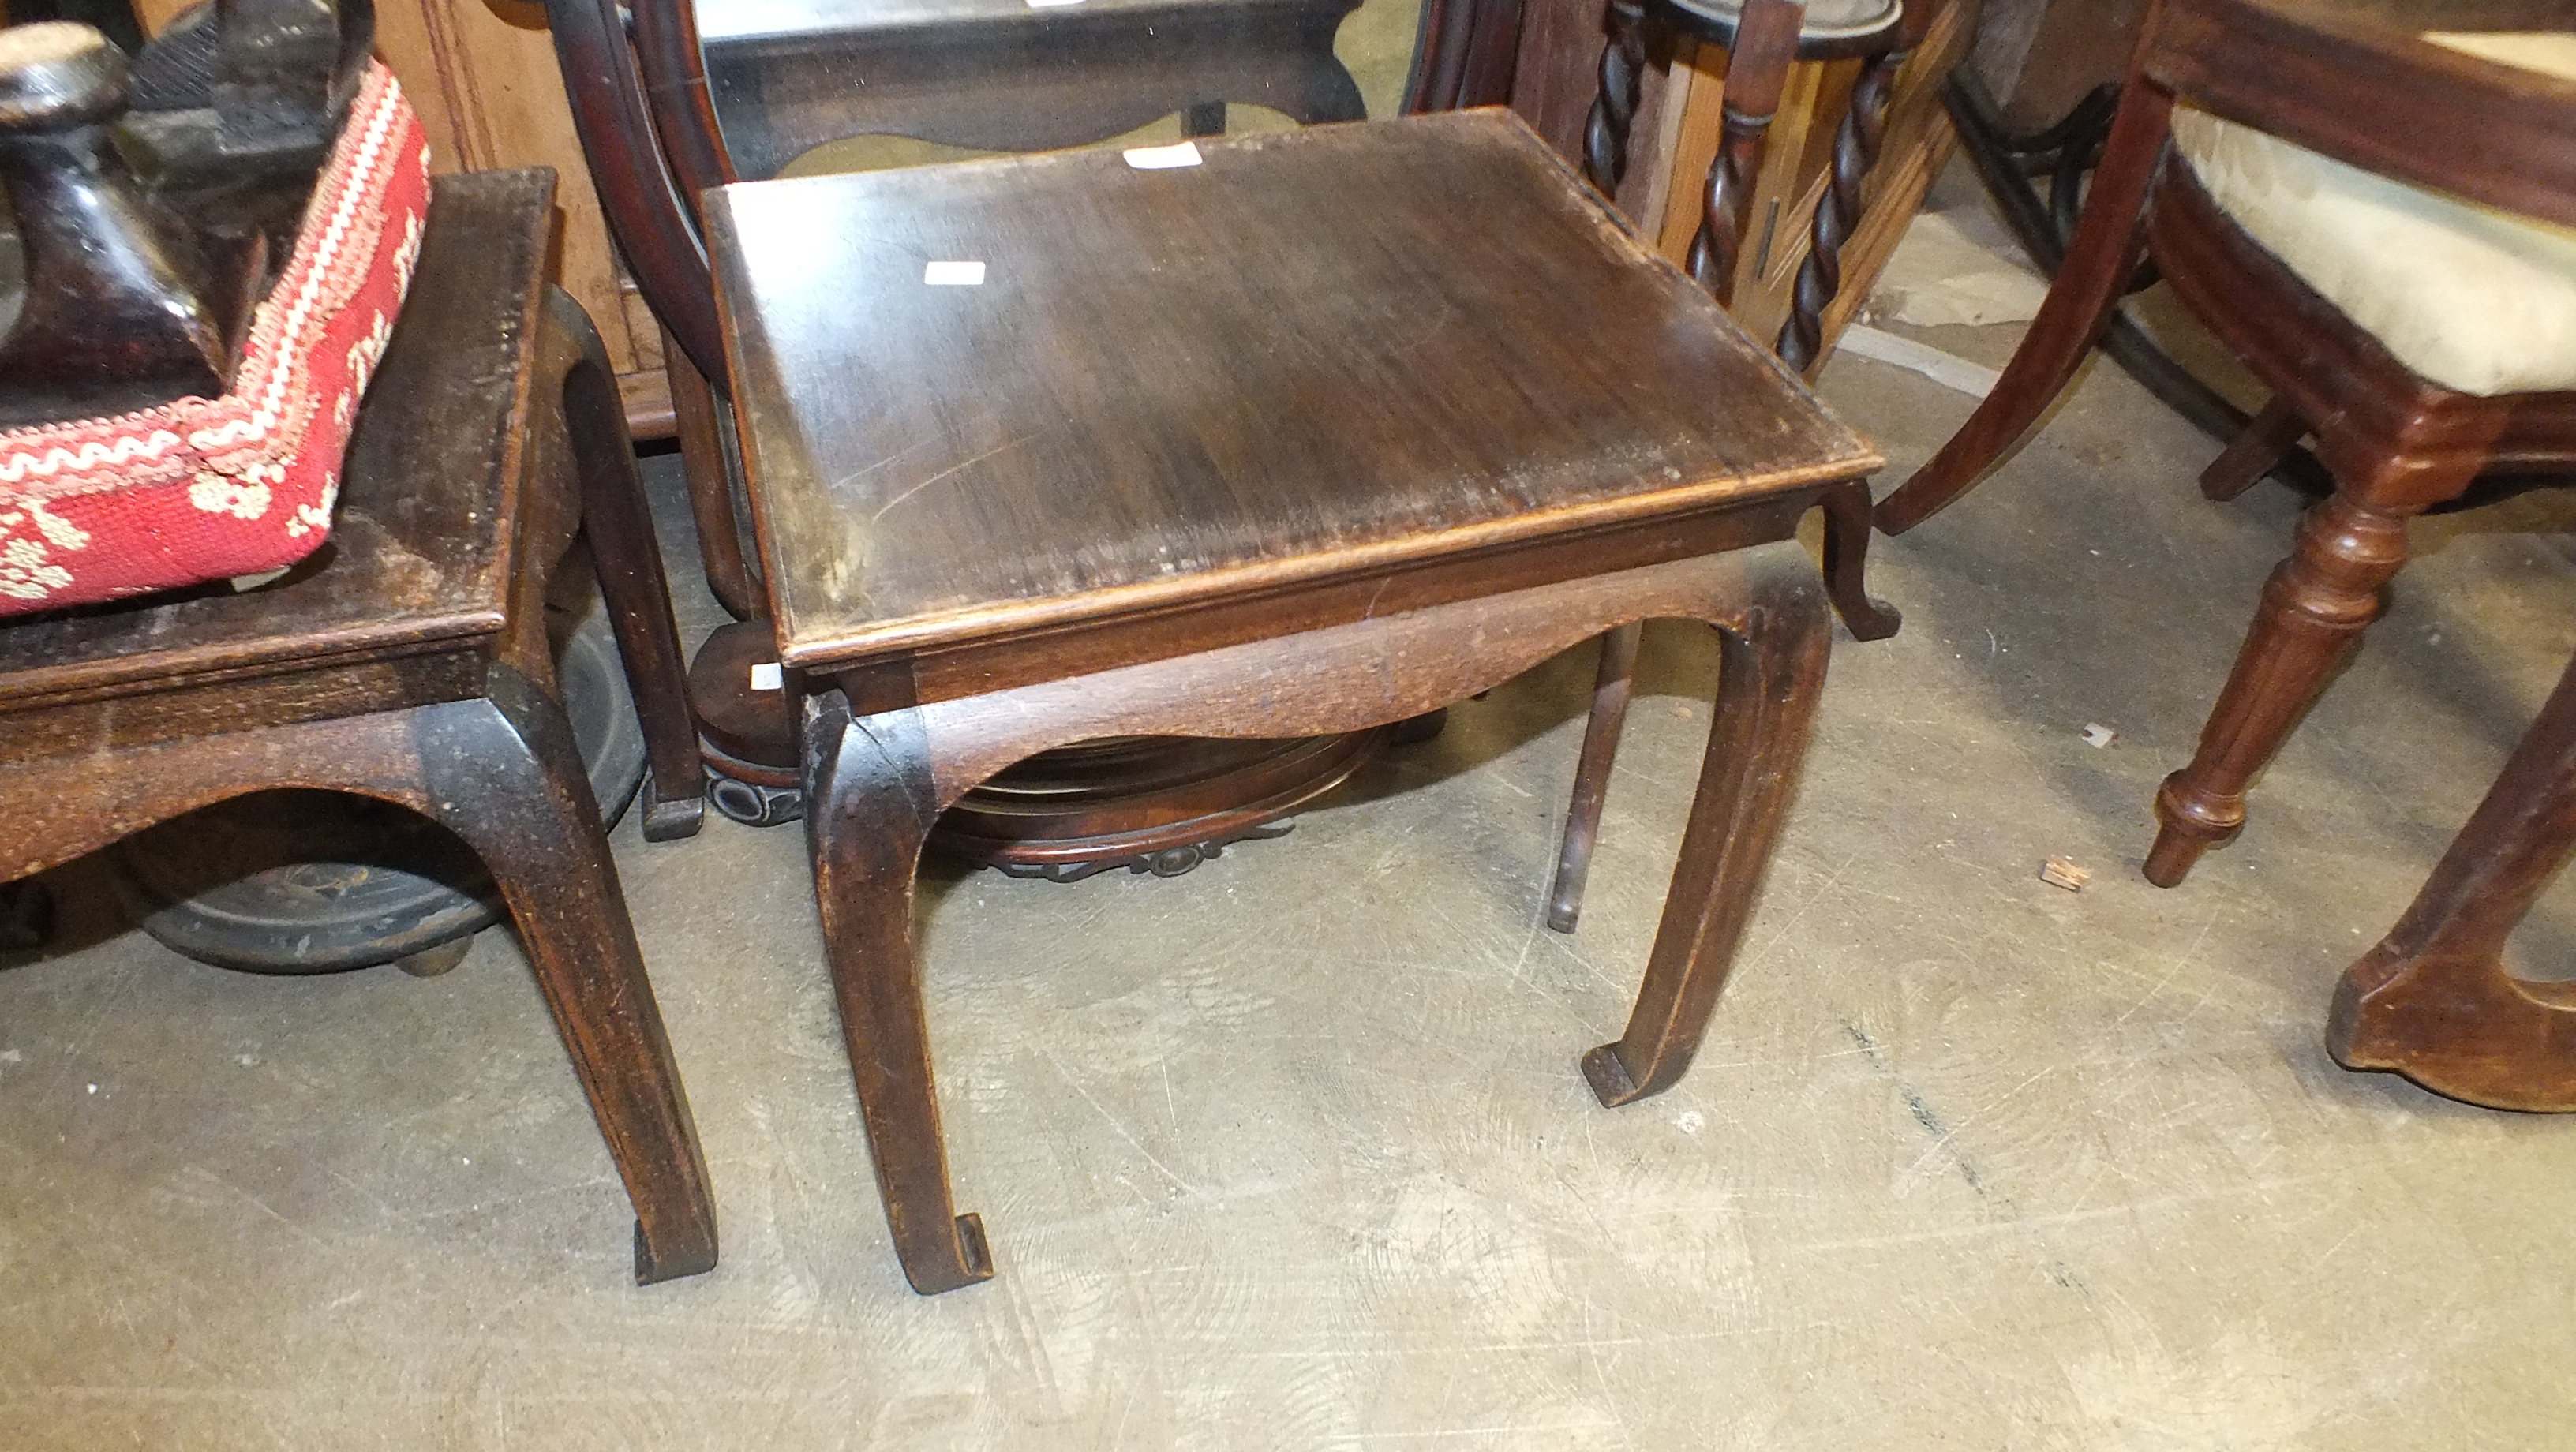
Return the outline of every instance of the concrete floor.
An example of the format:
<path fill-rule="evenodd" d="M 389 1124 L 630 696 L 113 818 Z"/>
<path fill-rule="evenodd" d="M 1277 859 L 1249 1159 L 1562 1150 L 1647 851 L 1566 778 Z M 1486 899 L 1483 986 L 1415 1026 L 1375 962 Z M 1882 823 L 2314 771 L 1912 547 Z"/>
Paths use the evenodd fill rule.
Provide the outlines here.
<path fill-rule="evenodd" d="M 2215 450 L 2114 371 L 2097 367 L 2041 438 L 1965 506 L 1878 552 L 1877 589 L 1909 612 L 1896 640 L 1838 647 L 1808 775 L 1748 946 L 1697 1067 L 1676 1091 L 1615 1113 L 1591 1102 L 1574 1059 L 1619 1029 L 1643 957 L 1705 724 L 1713 654 L 1691 630 L 1656 630 L 1580 935 L 1536 926 L 1592 663 L 1580 650 L 1455 711 L 1445 736 L 1385 760 L 1340 801 L 1185 878 L 1054 885 L 940 871 L 925 894 L 927 976 L 958 1185 L 992 1232 L 998 1279 L 933 1301 L 904 1288 L 875 1201 L 824 978 L 799 833 L 712 822 L 694 842 L 616 845 L 722 1205 L 723 1265 L 709 1277 L 645 1290 L 628 1284 L 628 1209 L 514 942 L 489 931 L 453 975 L 262 979 L 191 964 L 122 926 L 88 863 L 55 875 L 70 919 L 58 945 L 0 970 L 0 1448 L 1453 1448 L 2520 1449 L 2563 1446 L 2576 1419 L 2576 1250 L 2566 1232 L 2576 1124 L 2475 1110 L 2330 1064 L 2319 1043 L 2333 977 L 2394 919 L 2576 646 L 2568 504 L 2547 499 L 2424 526 L 2388 619 L 2260 786 L 2252 829 L 2175 892 L 2137 877 L 2155 781 L 2185 757 L 2295 511 L 2277 486 L 2213 507 L 2188 482 Z M 1846 354 L 1824 392 L 1907 472 L 1966 415 L 1968 398 Z M 2522 937 L 2543 969 L 2576 945 L 2576 902 L 2556 895 Z M 1992 364 L 2010 349 L 2008 326 L 1917 335 Z M 2081 895 L 2037 880 L 2051 853 L 2095 871 Z"/>

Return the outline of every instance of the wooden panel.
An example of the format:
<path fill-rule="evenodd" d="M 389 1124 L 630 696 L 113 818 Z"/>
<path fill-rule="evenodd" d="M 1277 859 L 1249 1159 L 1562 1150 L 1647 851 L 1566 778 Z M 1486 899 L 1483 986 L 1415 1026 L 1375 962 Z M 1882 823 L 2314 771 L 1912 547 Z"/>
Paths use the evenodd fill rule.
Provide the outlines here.
<path fill-rule="evenodd" d="M 1580 164 L 1585 123 L 1597 89 L 1597 63 L 1606 39 L 1602 0 L 1524 0 L 1519 50 L 1509 104 L 1555 150 Z"/>
<path fill-rule="evenodd" d="M 434 170 L 444 172 L 548 165 L 558 173 L 560 222 L 550 263 L 554 277 L 585 309 L 598 327 L 629 404 L 630 426 L 643 436 L 668 435 L 668 388 L 660 378 L 659 331 L 634 317 L 622 296 L 622 278 L 571 120 L 541 6 L 521 0 L 377 0 L 377 51 L 404 84 L 430 138 Z"/>

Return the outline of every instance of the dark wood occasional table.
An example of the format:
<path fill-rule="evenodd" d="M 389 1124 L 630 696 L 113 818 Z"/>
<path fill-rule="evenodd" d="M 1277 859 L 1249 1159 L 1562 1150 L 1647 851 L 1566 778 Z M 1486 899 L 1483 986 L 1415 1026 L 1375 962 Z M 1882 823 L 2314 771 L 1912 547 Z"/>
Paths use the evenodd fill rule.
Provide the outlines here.
<path fill-rule="evenodd" d="M 1698 618 L 1720 628 L 1725 675 L 1701 781 L 1637 1010 L 1624 1037 L 1584 1058 L 1597 1097 L 1616 1105 L 1670 1085 L 1689 1063 L 1751 908 L 1801 757 L 1831 635 L 1823 583 L 1792 532 L 1808 509 L 1849 510 L 1880 460 L 1676 269 L 1653 255 L 1516 119 L 1488 110 L 1201 143 L 1204 164 L 1148 171 L 1101 151 L 736 186 L 713 194 L 708 215 L 755 520 L 788 691 L 800 699 L 809 833 L 825 940 L 892 1238 L 916 1290 L 945 1291 L 993 1273 L 979 1219 L 956 1214 L 941 1140 L 910 911 L 919 848 L 941 809 L 1009 763 L 1068 742 L 1121 734 L 1312 735 L 1397 722 L 1488 688 L 1567 647 L 1642 617 Z"/>
<path fill-rule="evenodd" d="M 611 369 L 597 334 L 577 305 L 545 281 L 555 178 L 538 170 L 439 178 L 410 292 L 348 446 L 331 540 L 276 583 L 240 595 L 222 587 L 54 612 L 0 628 L 0 883 L 15 881 L 197 808 L 266 790 L 319 788 L 407 806 L 456 833 L 491 869 L 636 1213 L 635 1275 L 645 1283 L 705 1272 L 716 1263 L 716 1227 L 705 1163 L 592 793 L 557 696 L 543 617 L 547 583 L 578 535 L 586 535 L 647 737 L 645 836 L 659 840 L 695 833 L 704 804 L 667 592 Z"/>

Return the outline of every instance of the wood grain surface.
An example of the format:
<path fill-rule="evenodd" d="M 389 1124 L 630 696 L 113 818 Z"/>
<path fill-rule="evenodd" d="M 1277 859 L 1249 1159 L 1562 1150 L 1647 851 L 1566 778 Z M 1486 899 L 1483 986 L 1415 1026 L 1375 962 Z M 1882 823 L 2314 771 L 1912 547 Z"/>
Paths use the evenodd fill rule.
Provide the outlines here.
<path fill-rule="evenodd" d="M 844 663 L 1242 590 L 1701 508 L 1868 473 L 1879 462 L 1678 272 L 1641 247 L 1538 139 L 1504 113 L 1483 111 L 1202 143 L 1203 166 L 1145 172 L 1108 153 L 1018 158 L 933 169 L 745 185 L 718 193 L 709 216 L 764 559 L 789 663 Z M 982 261 L 981 286 L 924 286 L 930 261 Z"/>

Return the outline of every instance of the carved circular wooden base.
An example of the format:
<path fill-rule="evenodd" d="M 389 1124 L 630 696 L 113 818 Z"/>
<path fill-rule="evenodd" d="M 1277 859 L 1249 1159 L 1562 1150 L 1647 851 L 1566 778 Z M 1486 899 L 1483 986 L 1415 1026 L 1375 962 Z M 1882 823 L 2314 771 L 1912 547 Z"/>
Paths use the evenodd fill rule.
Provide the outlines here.
<path fill-rule="evenodd" d="M 1281 833 L 1261 830 L 1345 781 L 1395 737 L 1416 741 L 1438 732 L 1436 719 L 1381 730 L 1287 741 L 1151 737 L 1114 738 L 1057 749 L 1014 765 L 970 792 L 942 818 L 930 841 L 953 855 L 1019 875 L 1071 881 L 1119 866 L 1164 877 L 1186 872 L 1231 843 Z M 752 668 L 774 658 L 772 627 L 758 620 L 724 626 L 708 639 L 691 665 L 691 694 L 700 716 L 713 805 L 721 814 L 749 825 L 779 825 L 803 817 L 787 692 L 753 689 Z"/>

